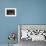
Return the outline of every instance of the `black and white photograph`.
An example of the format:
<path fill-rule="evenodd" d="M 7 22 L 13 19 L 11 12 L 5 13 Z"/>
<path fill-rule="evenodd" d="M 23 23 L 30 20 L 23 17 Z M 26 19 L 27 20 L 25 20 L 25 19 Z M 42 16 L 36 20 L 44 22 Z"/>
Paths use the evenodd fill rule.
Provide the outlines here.
<path fill-rule="evenodd" d="M 16 8 L 5 8 L 5 16 L 16 16 Z"/>

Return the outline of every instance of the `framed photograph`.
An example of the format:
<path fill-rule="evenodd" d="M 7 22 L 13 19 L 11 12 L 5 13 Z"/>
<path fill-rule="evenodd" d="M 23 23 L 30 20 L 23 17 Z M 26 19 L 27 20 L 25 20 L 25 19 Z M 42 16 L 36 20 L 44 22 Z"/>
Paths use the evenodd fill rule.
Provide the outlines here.
<path fill-rule="evenodd" d="M 19 42 L 23 40 L 27 40 L 36 41 L 46 41 L 46 25 L 44 24 L 19 24 L 18 27 L 18 37 L 19 39 L 18 40 Z"/>
<path fill-rule="evenodd" d="M 16 16 L 16 8 L 5 8 L 5 16 Z"/>

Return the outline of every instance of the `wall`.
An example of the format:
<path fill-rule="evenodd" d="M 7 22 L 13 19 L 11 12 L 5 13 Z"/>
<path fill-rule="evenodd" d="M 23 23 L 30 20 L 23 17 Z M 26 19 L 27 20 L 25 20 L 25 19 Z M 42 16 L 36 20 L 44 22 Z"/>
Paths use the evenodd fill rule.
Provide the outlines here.
<path fill-rule="evenodd" d="M 0 3 L 0 44 L 7 44 L 8 42 L 7 35 L 8 37 L 9 32 L 17 32 L 15 33 L 19 32 L 17 30 L 17 24 L 46 24 L 46 0 L 13 0 L 15 1 L 11 0 L 3 0 L 5 1 L 1 0 Z M 17 16 L 15 17 L 6 17 L 4 13 L 5 8 L 11 8 L 9 7 L 13 7 L 17 8 Z M 16 42 L 17 44 L 17 39 Z"/>

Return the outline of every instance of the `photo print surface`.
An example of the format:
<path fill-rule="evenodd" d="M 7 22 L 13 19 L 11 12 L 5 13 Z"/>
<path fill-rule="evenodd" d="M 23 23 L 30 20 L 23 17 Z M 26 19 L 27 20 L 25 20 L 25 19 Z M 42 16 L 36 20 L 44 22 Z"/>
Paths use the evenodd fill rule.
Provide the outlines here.
<path fill-rule="evenodd" d="M 7 10 L 7 15 L 15 15 L 15 10 Z"/>
<path fill-rule="evenodd" d="M 16 16 L 16 8 L 5 8 L 5 16 Z"/>
<path fill-rule="evenodd" d="M 28 25 L 24 24 L 26 25 L 23 24 L 18 26 L 20 27 L 20 31 L 19 29 L 20 32 L 20 40 L 25 40 L 23 39 L 27 40 L 38 41 L 46 41 L 46 25 Z M 18 31 L 18 33 L 19 33 L 19 32 Z"/>

